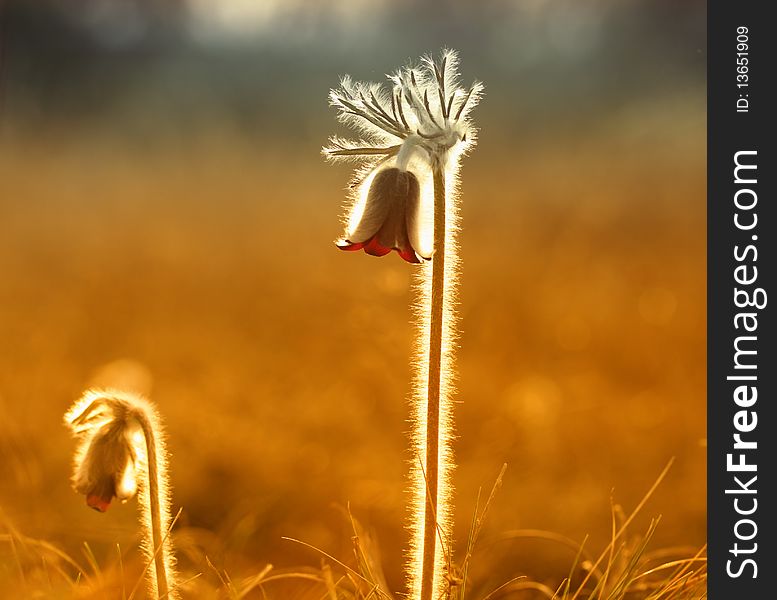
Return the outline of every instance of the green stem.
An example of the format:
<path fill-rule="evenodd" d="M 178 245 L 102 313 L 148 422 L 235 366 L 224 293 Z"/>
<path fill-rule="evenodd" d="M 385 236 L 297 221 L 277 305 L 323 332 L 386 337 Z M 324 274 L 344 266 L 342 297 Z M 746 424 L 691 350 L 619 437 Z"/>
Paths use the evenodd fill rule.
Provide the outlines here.
<path fill-rule="evenodd" d="M 427 490 L 427 501 L 424 516 L 423 543 L 423 556 L 420 600 L 431 600 L 436 578 L 436 546 L 438 531 L 437 527 L 439 476 L 440 416 L 443 322 L 443 313 L 445 294 L 445 278 L 446 196 L 444 172 L 439 160 L 435 160 L 433 167 L 434 201 L 434 252 L 432 262 L 432 279 L 428 373 L 425 474 Z"/>

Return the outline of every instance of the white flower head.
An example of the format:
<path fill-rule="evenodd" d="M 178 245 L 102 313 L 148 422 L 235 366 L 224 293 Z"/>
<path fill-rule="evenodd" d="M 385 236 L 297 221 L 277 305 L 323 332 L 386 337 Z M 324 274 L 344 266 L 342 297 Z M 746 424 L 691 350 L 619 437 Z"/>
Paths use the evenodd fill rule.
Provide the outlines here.
<path fill-rule="evenodd" d="M 352 203 L 344 237 L 336 243 L 343 250 L 364 250 L 370 254 L 381 256 L 395 249 L 409 263 L 431 258 L 433 250 L 429 230 L 431 203 L 431 172 L 434 165 L 451 174 L 455 174 L 459 158 L 475 145 L 476 131 L 469 115 L 482 96 L 483 85 L 477 81 L 467 89 L 460 84 L 457 53 L 445 49 L 438 60 L 426 55 L 417 66 L 409 65 L 387 76 L 391 84 L 389 88 L 379 84 L 355 82 L 349 77 L 342 78 L 340 87 L 329 92 L 330 104 L 337 109 L 339 120 L 361 134 L 360 139 L 354 140 L 332 137 L 322 153 L 330 160 L 347 159 L 362 161 L 351 188 Z M 382 170 L 391 170 L 391 176 L 375 177 Z"/>

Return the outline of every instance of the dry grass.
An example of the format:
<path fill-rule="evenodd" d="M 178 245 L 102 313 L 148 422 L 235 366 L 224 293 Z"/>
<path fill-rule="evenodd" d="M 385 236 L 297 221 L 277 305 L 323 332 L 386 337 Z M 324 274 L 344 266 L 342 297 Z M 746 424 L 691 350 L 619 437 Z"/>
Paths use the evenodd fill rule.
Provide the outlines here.
<path fill-rule="evenodd" d="M 536 530 L 514 531 L 502 535 L 513 540 L 532 537 L 576 549 L 568 576 L 560 581 L 537 581 L 526 575 L 515 576 L 486 593 L 481 582 L 469 580 L 469 563 L 478 559 L 476 548 L 487 515 L 505 473 L 504 467 L 483 506 L 477 502 L 462 560 L 457 564 L 449 554 L 445 596 L 448 600 L 515 598 L 561 600 L 700 600 L 706 598 L 706 545 L 690 556 L 684 548 L 649 549 L 660 519 L 652 519 L 645 533 L 634 533 L 632 523 L 669 472 L 670 463 L 628 518 L 616 504 L 612 509 L 612 538 L 597 557 L 589 557 L 585 547 L 587 537 L 579 544 L 558 534 Z M 283 538 L 305 548 L 320 561 L 320 567 L 276 569 L 268 563 L 256 573 L 236 579 L 225 570 L 215 566 L 209 557 L 203 556 L 207 571 L 187 574 L 171 591 L 184 593 L 186 597 L 239 599 L 246 598 L 311 598 L 366 600 L 390 600 L 395 597 L 386 581 L 378 546 L 350 511 L 344 511 L 352 533 L 352 555 L 342 560 L 302 540 Z M 136 597 L 149 562 L 134 583 L 125 571 L 121 548 L 117 547 L 117 564 L 102 568 L 85 542 L 82 557 L 87 568 L 51 544 L 21 535 L 5 517 L 2 522 L 7 533 L 0 537 L 10 548 L 18 572 L 16 592 L 32 596 L 82 598 L 110 597 L 131 600 Z M 186 532 L 178 532 L 177 537 L 185 537 Z M 174 528 L 180 511 L 171 524 Z"/>

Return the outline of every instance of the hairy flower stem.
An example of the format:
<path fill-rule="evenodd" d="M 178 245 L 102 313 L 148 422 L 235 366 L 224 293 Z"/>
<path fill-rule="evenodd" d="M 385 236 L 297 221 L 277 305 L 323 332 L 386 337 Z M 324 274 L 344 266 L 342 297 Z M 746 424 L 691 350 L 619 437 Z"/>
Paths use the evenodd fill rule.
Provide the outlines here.
<path fill-rule="evenodd" d="M 439 477 L 440 415 L 443 322 L 445 291 L 445 276 L 446 198 L 444 170 L 438 159 L 433 161 L 434 207 L 434 253 L 432 261 L 432 279 L 429 346 L 428 351 L 428 372 L 425 470 L 426 480 L 420 483 L 426 485 L 427 501 L 424 516 L 423 541 L 423 558 L 421 582 L 421 600 L 431 600 L 437 575 L 436 546 L 438 532 L 437 525 Z"/>
<path fill-rule="evenodd" d="M 145 440 L 148 463 L 148 488 L 149 508 L 151 524 L 152 550 L 154 554 L 155 569 L 157 584 L 157 593 L 159 598 L 167 598 L 169 594 L 168 581 L 166 569 L 165 550 L 163 543 L 163 530 L 160 503 L 160 492 L 156 441 L 153 427 L 146 415 L 141 411 L 136 411 L 135 416 L 142 430 Z"/>

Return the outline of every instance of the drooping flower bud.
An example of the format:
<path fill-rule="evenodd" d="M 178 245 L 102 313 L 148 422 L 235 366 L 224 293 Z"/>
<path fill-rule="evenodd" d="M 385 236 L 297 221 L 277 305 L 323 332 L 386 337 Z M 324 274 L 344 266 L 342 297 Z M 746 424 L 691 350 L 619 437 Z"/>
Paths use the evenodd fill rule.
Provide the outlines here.
<path fill-rule="evenodd" d="M 135 454 L 127 438 L 126 429 L 123 423 L 108 423 L 100 428 L 91 441 L 81 464 L 77 465 L 74 480 L 74 487 L 77 492 L 86 496 L 87 505 L 101 512 L 105 512 L 114 497 L 124 501 L 132 497 L 136 491 L 135 472 Z"/>
<path fill-rule="evenodd" d="M 102 390 L 89 389 L 78 399 L 65 416 L 65 422 L 78 440 L 74 463 L 73 486 L 77 492 L 86 496 L 87 505 L 101 512 L 106 511 L 114 497 L 125 500 L 133 496 L 137 490 L 139 495 L 140 519 L 143 541 L 141 545 L 148 561 L 147 576 L 149 583 L 149 597 L 176 600 L 180 597 L 175 587 L 175 561 L 172 542 L 168 535 L 171 528 L 169 487 L 167 469 L 167 456 L 161 423 L 153 405 L 143 397 L 133 393 L 110 389 Z"/>
<path fill-rule="evenodd" d="M 132 442 L 132 434 L 138 434 L 138 428 L 131 418 L 129 407 L 123 399 L 107 396 L 87 395 L 65 416 L 67 424 L 78 437 L 80 441 L 74 464 L 73 485 L 76 492 L 84 495 L 88 506 L 101 512 L 105 512 L 114 498 L 125 501 L 133 496 L 137 490 L 135 468 L 138 456 Z"/>

